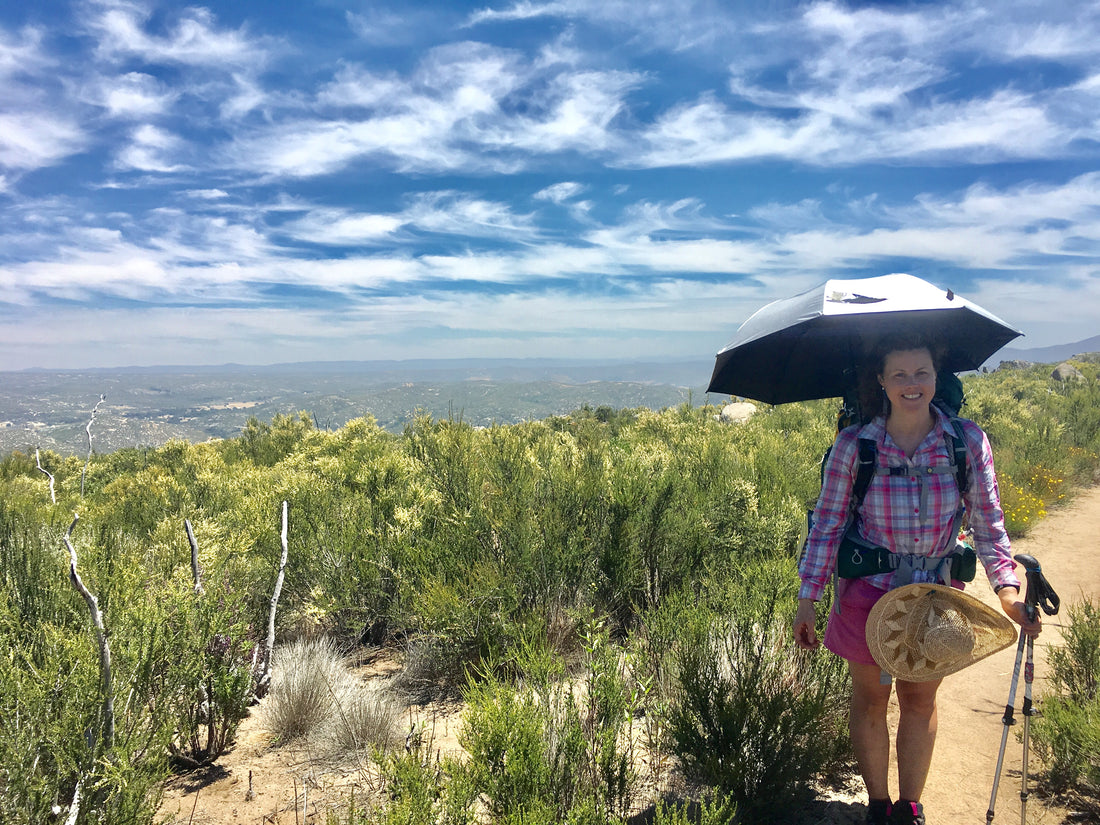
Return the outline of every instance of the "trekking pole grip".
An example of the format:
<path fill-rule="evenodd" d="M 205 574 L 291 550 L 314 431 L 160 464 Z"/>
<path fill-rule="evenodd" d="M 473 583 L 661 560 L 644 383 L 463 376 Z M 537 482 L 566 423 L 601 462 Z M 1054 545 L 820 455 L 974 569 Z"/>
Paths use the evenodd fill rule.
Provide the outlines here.
<path fill-rule="evenodd" d="M 1037 614 L 1037 608 L 1041 608 L 1046 615 L 1056 615 L 1060 606 L 1060 598 L 1043 575 L 1041 565 L 1033 556 L 1026 554 L 1019 554 L 1014 556 L 1014 560 L 1025 568 L 1027 585 L 1024 599 L 1029 618 L 1034 619 Z"/>

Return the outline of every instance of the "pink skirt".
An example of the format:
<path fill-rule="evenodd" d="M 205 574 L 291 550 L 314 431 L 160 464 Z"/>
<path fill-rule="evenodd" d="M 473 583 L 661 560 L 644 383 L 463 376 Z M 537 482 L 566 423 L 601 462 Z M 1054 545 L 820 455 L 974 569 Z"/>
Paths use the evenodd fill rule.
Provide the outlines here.
<path fill-rule="evenodd" d="M 870 584 L 864 579 L 839 579 L 838 594 L 829 616 L 823 642 L 826 648 L 847 661 L 864 664 L 876 665 L 866 641 L 866 624 L 871 608 L 887 592 Z M 952 586 L 961 590 L 965 585 L 959 581 L 952 581 Z M 836 609 L 839 602 L 840 612 Z"/>

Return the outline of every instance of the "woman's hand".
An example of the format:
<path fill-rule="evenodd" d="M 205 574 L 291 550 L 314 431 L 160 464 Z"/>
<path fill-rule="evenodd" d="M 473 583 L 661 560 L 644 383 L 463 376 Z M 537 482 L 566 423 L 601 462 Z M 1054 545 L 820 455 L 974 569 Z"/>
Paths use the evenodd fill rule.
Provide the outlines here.
<path fill-rule="evenodd" d="M 998 593 L 1003 612 L 1011 619 L 1020 625 L 1023 633 L 1033 639 L 1041 633 L 1041 623 L 1037 609 L 1034 621 L 1028 618 L 1025 602 L 1019 598 L 1019 588 L 1009 586 L 1000 589 Z"/>
<path fill-rule="evenodd" d="M 815 602 L 807 598 L 800 598 L 793 626 L 793 631 L 796 644 L 804 650 L 811 650 L 817 648 L 820 643 L 816 633 L 816 617 Z"/>

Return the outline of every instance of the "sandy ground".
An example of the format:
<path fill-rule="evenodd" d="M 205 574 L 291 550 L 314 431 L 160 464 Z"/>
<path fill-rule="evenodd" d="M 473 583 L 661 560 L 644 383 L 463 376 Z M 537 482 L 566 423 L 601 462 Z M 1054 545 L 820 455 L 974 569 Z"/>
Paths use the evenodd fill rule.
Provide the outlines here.
<path fill-rule="evenodd" d="M 305 748 L 271 748 L 254 712 L 242 725 L 236 745 L 212 769 L 179 777 L 169 786 L 160 814 L 172 825 L 275 825 L 325 823 L 330 813 L 336 817 L 353 797 L 361 803 L 380 788 L 376 770 L 365 762 L 334 764 Z M 978 825 L 986 822 L 1016 651 L 1014 646 L 946 679 L 939 693 L 939 736 L 923 801 L 928 822 L 937 825 Z M 1069 607 L 1083 596 L 1100 597 L 1100 485 L 1080 492 L 1072 505 L 1052 513 L 1025 538 L 1014 543 L 1014 552 L 1033 555 L 1063 602 L 1059 616 L 1045 617 L 1044 631 L 1036 643 L 1033 694 L 1037 702 L 1047 689 L 1047 652 L 1059 643 Z M 1010 730 L 995 811 L 994 823 L 1020 822 L 1022 744 L 1015 735 L 1021 730 L 1024 680 L 1020 675 L 1015 703 L 1017 724 Z M 846 791 L 829 792 L 789 823 L 793 825 L 843 825 L 863 823 L 865 795 L 858 786 Z M 431 706 L 411 709 L 405 722 L 425 729 L 436 753 L 456 752 L 460 708 Z M 1066 825 L 1100 821 L 1064 805 L 1055 804 L 1037 795 L 1033 777 L 1025 825 Z M 364 678 L 384 679 L 399 665 L 381 660 L 365 669 Z M 969 592 L 996 607 L 997 600 L 984 578 L 969 587 Z M 1033 775 L 1038 766 L 1033 753 L 1028 765 Z M 896 770 L 891 783 L 896 794 Z"/>
<path fill-rule="evenodd" d="M 985 823 L 1004 726 L 1003 719 L 1018 649 L 1015 645 L 944 680 L 939 695 L 939 735 L 923 802 L 929 824 Z M 1014 553 L 1025 553 L 1036 557 L 1048 581 L 1061 598 L 1062 607 L 1057 616 L 1044 617 L 1044 630 L 1034 645 L 1035 671 L 1033 694 L 1037 701 L 1048 689 L 1046 664 L 1048 649 L 1061 643 L 1061 630 L 1069 620 L 1068 608 L 1083 597 L 1100 598 L 1100 485 L 1081 492 L 1069 507 L 1053 512 L 1026 537 L 1014 543 Z M 1025 688 L 1023 675 L 1019 676 L 1015 705 L 1016 724 L 1009 732 L 1002 775 L 994 808 L 996 823 L 1020 822 L 1023 744 L 1017 741 L 1016 733 L 1022 730 L 1021 706 Z M 1033 794 L 1027 802 L 1027 822 L 1035 825 L 1086 821 L 1057 806 L 1048 807 Z M 969 592 L 991 605 L 999 605 L 985 578 L 967 587 Z M 1029 773 L 1036 769 L 1034 753 L 1029 760 Z"/>

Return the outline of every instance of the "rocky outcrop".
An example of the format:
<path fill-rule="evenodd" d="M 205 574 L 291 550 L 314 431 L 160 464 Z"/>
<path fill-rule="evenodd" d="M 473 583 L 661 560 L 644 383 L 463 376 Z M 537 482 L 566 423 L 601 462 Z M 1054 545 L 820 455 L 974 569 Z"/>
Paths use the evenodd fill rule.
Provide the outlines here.
<path fill-rule="evenodd" d="M 719 416 L 719 420 L 725 423 L 743 423 L 753 416 L 757 412 L 757 408 L 754 404 L 747 402 L 734 402 L 725 406 Z"/>
<path fill-rule="evenodd" d="M 1085 377 L 1078 368 L 1067 362 L 1063 362 L 1056 367 L 1051 374 L 1051 378 L 1064 383 L 1070 381 L 1085 381 Z"/>

